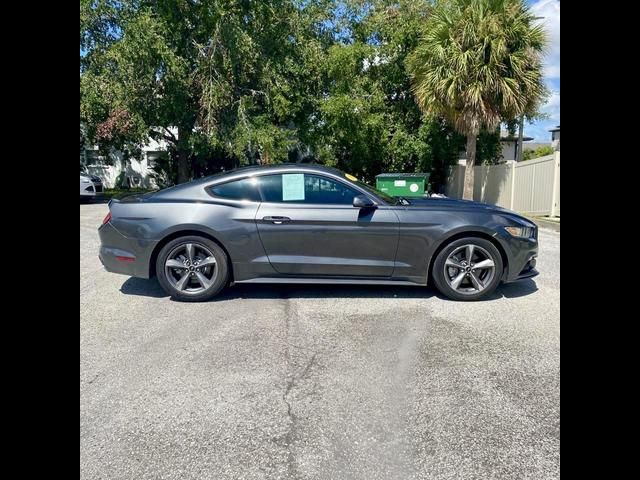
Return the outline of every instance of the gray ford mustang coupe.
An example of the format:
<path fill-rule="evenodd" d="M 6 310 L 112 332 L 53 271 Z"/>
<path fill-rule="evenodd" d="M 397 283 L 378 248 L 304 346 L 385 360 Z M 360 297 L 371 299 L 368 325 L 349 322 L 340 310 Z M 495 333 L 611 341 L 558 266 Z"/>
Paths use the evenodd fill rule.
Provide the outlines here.
<path fill-rule="evenodd" d="M 537 226 L 511 211 L 499 207 L 468 201 L 440 198 L 408 199 L 391 197 L 336 169 L 315 165 L 298 164 L 242 168 L 154 192 L 110 201 L 108 213 L 99 229 L 101 244 L 99 258 L 108 271 L 143 278 L 157 277 L 163 288 L 176 300 L 199 301 L 210 299 L 231 283 L 300 283 L 422 285 L 433 283 L 442 294 L 454 300 L 477 300 L 493 292 L 501 281 L 508 282 L 536 276 Z"/>

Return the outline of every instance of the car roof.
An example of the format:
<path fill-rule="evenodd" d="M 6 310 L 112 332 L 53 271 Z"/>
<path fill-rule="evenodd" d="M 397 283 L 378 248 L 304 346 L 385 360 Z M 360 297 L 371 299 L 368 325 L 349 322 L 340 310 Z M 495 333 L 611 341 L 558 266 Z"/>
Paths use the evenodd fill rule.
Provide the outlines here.
<path fill-rule="evenodd" d="M 283 164 L 261 165 L 255 165 L 242 167 L 218 173 L 166 188 L 156 192 L 156 196 L 160 196 L 164 197 L 176 195 L 189 190 L 201 188 L 204 185 L 215 185 L 241 179 L 254 175 L 261 175 L 280 172 L 309 172 L 328 175 L 336 178 L 345 179 L 345 173 L 335 168 L 317 164 L 303 163 L 281 163 Z"/>
<path fill-rule="evenodd" d="M 214 185 L 231 181 L 255 174 L 264 174 L 289 171 L 301 171 L 323 173 L 342 178 L 344 178 L 344 173 L 337 169 L 318 164 L 298 163 L 281 163 L 283 164 L 261 165 L 254 165 L 242 167 L 199 178 L 167 188 L 161 190 L 156 193 L 163 196 L 176 194 L 194 188 L 199 188 L 203 185 L 209 184 Z"/>
<path fill-rule="evenodd" d="M 302 163 L 281 163 L 283 164 L 259 165 L 254 165 L 237 168 L 194 180 L 192 183 L 205 183 L 213 181 L 220 182 L 227 181 L 228 179 L 246 176 L 257 173 L 261 174 L 272 173 L 283 171 L 299 170 L 304 171 L 323 173 L 327 173 L 342 177 L 345 174 L 336 168 L 318 164 Z"/>
<path fill-rule="evenodd" d="M 342 173 L 337 169 L 320 164 L 306 163 L 280 163 L 282 164 L 259 165 L 255 165 L 243 167 L 228 171 L 223 173 L 234 173 L 259 172 L 276 171 L 296 169 L 300 169 L 338 174 Z"/>

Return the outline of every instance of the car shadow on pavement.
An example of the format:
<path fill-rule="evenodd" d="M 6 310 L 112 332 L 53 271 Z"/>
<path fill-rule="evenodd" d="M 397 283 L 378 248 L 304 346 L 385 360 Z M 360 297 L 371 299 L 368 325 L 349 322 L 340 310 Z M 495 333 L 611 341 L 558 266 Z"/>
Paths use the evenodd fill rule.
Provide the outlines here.
<path fill-rule="evenodd" d="M 403 298 L 426 299 L 434 297 L 444 300 L 449 300 L 431 287 L 380 285 L 331 285 L 267 284 L 237 284 L 223 290 L 219 295 L 209 301 L 214 302 L 238 299 L 276 299 L 299 298 Z M 124 282 L 120 290 L 125 295 L 143 296 L 155 298 L 164 298 L 168 296 L 156 279 L 144 279 L 131 277 Z M 516 298 L 534 293 L 537 289 L 534 281 L 528 279 L 519 282 L 501 285 L 494 293 L 482 301 L 489 301 L 503 298 Z"/>
<path fill-rule="evenodd" d="M 489 295 L 484 301 L 502 298 L 517 298 L 532 294 L 538 290 L 537 286 L 534 280 L 530 279 L 525 279 L 516 282 L 500 285 L 493 294 Z"/>
<path fill-rule="evenodd" d="M 122 285 L 120 289 L 121 292 L 126 295 L 143 296 L 155 298 L 163 298 L 169 296 L 162 288 L 156 278 L 148 279 L 129 277 Z"/>
<path fill-rule="evenodd" d="M 331 285 L 267 284 L 236 284 L 225 289 L 216 297 L 210 300 L 212 302 L 239 299 L 276 299 L 299 298 L 330 298 L 334 297 L 349 298 L 429 298 L 435 295 L 435 291 L 427 287 L 372 285 Z M 145 279 L 130 277 L 122 285 L 120 291 L 126 295 L 145 296 L 155 298 L 161 298 L 168 297 L 156 279 Z"/>

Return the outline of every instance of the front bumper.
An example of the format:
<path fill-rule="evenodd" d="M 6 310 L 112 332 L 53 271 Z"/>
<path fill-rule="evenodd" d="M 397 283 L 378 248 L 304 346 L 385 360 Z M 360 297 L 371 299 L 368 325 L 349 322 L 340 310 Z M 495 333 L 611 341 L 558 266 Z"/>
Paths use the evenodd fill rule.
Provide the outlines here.
<path fill-rule="evenodd" d="M 149 278 L 150 274 L 150 261 L 153 250 L 157 244 L 157 241 L 153 241 L 141 240 L 129 238 L 123 235 L 109 222 L 100 226 L 98 231 L 101 242 L 99 253 L 99 258 L 105 269 L 110 272 L 141 278 Z"/>
<path fill-rule="evenodd" d="M 508 247 L 509 265 L 502 280 L 506 283 L 516 281 L 537 276 L 540 273 L 536 270 L 536 266 L 538 251 L 538 245 L 537 238 L 528 238 L 528 239 L 512 237 L 507 240 Z"/>

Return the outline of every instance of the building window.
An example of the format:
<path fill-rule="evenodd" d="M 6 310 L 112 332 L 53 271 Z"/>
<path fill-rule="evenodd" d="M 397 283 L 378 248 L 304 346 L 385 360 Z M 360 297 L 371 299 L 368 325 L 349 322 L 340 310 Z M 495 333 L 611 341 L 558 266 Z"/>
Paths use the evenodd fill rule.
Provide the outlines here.
<path fill-rule="evenodd" d="M 168 152 L 164 151 L 147 151 L 146 154 L 147 164 L 147 168 L 152 168 L 156 165 L 158 161 L 168 160 Z"/>
<path fill-rule="evenodd" d="M 103 158 L 99 153 L 97 150 L 93 150 L 85 149 L 85 161 L 86 165 L 99 165 L 103 163 Z"/>

